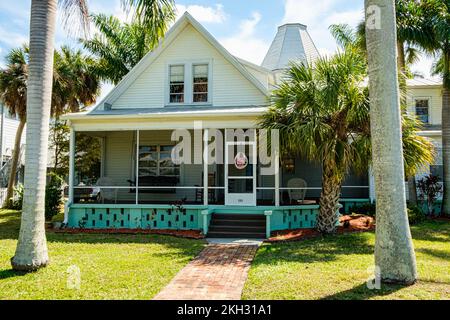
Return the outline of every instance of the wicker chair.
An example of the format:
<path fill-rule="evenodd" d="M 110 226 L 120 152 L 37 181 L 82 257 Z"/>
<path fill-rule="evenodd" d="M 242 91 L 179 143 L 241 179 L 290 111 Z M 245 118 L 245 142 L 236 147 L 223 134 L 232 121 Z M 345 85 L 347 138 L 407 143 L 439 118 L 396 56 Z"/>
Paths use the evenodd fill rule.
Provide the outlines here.
<path fill-rule="evenodd" d="M 295 203 L 301 203 L 305 200 L 307 184 L 305 180 L 298 178 L 294 178 L 289 180 L 287 184 L 290 203 L 294 202 Z M 292 188 L 294 189 L 289 189 Z"/>

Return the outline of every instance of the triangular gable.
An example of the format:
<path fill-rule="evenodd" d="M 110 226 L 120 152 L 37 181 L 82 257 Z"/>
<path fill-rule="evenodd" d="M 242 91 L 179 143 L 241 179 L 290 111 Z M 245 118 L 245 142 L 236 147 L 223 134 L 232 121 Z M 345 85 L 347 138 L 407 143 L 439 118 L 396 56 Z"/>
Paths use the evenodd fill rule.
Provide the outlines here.
<path fill-rule="evenodd" d="M 177 37 L 184 29 L 189 24 L 198 32 L 230 63 L 251 83 L 264 95 L 267 96 L 268 92 L 264 85 L 258 80 L 232 55 L 196 20 L 186 11 L 183 16 L 177 21 L 160 42 L 159 46 L 154 50 L 146 54 L 141 60 L 117 85 L 92 111 L 103 108 L 105 104 L 112 105 L 134 82 L 163 52 Z"/>

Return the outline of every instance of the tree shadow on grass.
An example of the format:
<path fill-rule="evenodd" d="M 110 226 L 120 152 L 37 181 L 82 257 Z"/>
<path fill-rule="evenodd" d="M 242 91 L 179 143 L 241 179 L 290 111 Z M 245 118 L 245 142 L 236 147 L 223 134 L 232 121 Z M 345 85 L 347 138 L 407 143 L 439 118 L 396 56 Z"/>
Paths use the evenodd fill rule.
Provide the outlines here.
<path fill-rule="evenodd" d="M 434 249 L 424 248 L 416 248 L 415 250 L 416 252 L 420 252 L 433 257 L 445 260 L 450 260 L 450 252 L 443 250 Z"/>
<path fill-rule="evenodd" d="M 28 273 L 26 272 L 21 271 L 17 271 L 10 269 L 3 269 L 5 270 L 0 270 L 0 280 L 15 277 L 24 276 Z"/>
<path fill-rule="evenodd" d="M 363 300 L 372 298 L 381 297 L 391 294 L 405 287 L 406 286 L 395 284 L 381 284 L 381 289 L 368 289 L 366 282 L 357 286 L 347 290 L 324 297 L 320 300 Z"/>
<path fill-rule="evenodd" d="M 439 242 L 450 241 L 450 222 L 446 221 L 430 220 L 421 223 L 417 225 L 412 226 L 411 229 L 412 236 L 414 240 L 421 240 L 426 241 Z"/>
<path fill-rule="evenodd" d="M 374 246 L 370 242 L 370 234 L 360 233 L 344 234 L 326 236 L 308 240 L 292 242 L 288 242 L 266 245 L 259 249 L 257 256 L 253 263 L 254 266 L 260 265 L 275 264 L 282 262 L 294 262 L 307 264 L 317 262 L 328 262 L 335 261 L 340 255 L 363 254 L 373 254 L 374 250 Z"/>

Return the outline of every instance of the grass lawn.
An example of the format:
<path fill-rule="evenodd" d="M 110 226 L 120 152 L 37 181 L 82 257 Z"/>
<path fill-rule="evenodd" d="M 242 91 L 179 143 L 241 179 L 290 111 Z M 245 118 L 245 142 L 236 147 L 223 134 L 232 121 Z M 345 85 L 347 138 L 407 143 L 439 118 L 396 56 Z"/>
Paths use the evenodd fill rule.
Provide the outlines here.
<path fill-rule="evenodd" d="M 381 290 L 369 290 L 366 286 L 366 282 L 370 274 L 367 269 L 373 265 L 374 233 L 348 234 L 298 242 L 271 244 L 265 244 L 260 248 L 252 265 L 244 290 L 243 299 L 450 299 L 450 222 L 436 221 L 428 221 L 412 227 L 419 276 L 420 280 L 413 286 L 406 287 L 382 284 Z"/>
<path fill-rule="evenodd" d="M 16 247 L 20 220 L 20 214 L 16 211 L 0 210 L 0 299 L 150 299 L 162 289 L 175 275 L 183 267 L 200 252 L 204 245 L 204 241 L 190 240 L 166 236 L 150 235 L 116 235 L 88 234 L 70 235 L 47 233 L 47 239 L 51 264 L 47 267 L 33 273 L 23 274 L 11 271 L 10 259 L 13 255 Z M 68 267 L 76 265 L 81 271 L 81 286 L 79 290 L 68 288 Z"/>

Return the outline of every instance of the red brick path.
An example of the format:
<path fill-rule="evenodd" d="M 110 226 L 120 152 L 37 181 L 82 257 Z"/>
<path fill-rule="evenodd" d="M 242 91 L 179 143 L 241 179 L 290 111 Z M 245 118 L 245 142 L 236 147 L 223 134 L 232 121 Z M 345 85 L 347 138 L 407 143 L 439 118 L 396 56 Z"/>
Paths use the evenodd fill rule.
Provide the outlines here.
<path fill-rule="evenodd" d="M 156 300 L 240 300 L 243 287 L 246 280 L 248 271 L 258 247 L 254 245 L 214 244 L 209 244 L 197 257 L 176 275 L 174 279 L 158 294 L 153 298 Z"/>

